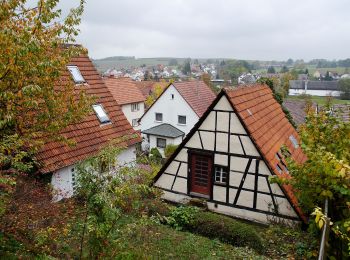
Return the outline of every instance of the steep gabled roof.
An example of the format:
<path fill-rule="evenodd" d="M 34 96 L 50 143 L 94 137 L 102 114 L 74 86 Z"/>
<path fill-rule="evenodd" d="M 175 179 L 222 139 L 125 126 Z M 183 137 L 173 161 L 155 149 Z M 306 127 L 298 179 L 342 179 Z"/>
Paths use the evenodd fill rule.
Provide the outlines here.
<path fill-rule="evenodd" d="M 140 137 L 133 129 L 125 117 L 121 109 L 103 82 L 95 68 L 90 60 L 87 56 L 73 58 L 69 65 L 74 65 L 78 67 L 87 84 L 75 87 L 78 89 L 85 89 L 87 94 L 97 97 L 96 104 L 101 104 L 109 117 L 111 122 L 107 124 L 102 125 L 92 108 L 90 113 L 82 122 L 68 126 L 61 134 L 65 137 L 76 142 L 76 146 L 70 147 L 65 144 L 58 142 L 47 142 L 37 155 L 37 159 L 41 165 L 40 172 L 44 173 L 51 172 L 76 163 L 94 154 L 100 149 L 112 140 L 117 139 L 131 135 L 132 137 L 126 142 L 121 143 L 121 145 L 132 145 L 141 141 Z M 67 79 L 71 77 L 67 69 L 62 75 L 62 78 Z"/>
<path fill-rule="evenodd" d="M 144 102 L 145 98 L 142 93 L 139 89 L 136 84 L 132 79 L 128 78 L 106 78 L 105 77 L 104 82 L 115 99 L 119 105 L 131 104 L 132 103 Z"/>
<path fill-rule="evenodd" d="M 185 100 L 197 115 L 201 117 L 215 99 L 217 95 L 202 81 L 188 81 L 184 82 L 180 82 L 168 83 L 168 85 L 157 99 L 147 110 L 144 114 L 139 120 L 140 121 L 157 102 L 163 95 L 171 85 L 175 87 L 179 93 Z"/>
<path fill-rule="evenodd" d="M 202 81 L 188 81 L 184 82 L 176 82 L 172 84 L 191 107 L 198 116 L 201 117 L 216 97 L 215 93 Z"/>
<path fill-rule="evenodd" d="M 290 139 L 295 139 L 300 144 L 300 140 L 298 134 L 286 117 L 279 103 L 274 99 L 272 91 L 268 86 L 256 84 L 254 85 L 243 85 L 234 89 L 226 89 L 222 90 L 190 132 L 154 178 L 153 183 L 157 180 L 175 158 L 198 129 L 210 112 L 222 97 L 226 96 L 242 124 L 248 133 L 263 159 L 274 174 L 281 177 L 290 177 L 284 170 L 281 174 L 276 167 L 279 162 L 276 155 L 277 153 L 281 156 L 280 150 L 282 146 L 286 146 L 291 154 L 291 157 L 298 163 L 302 163 L 307 159 L 299 145 L 295 146 Z M 283 185 L 282 188 L 291 204 L 302 220 L 306 221 L 305 217 L 298 205 L 298 203 L 290 185 Z"/>

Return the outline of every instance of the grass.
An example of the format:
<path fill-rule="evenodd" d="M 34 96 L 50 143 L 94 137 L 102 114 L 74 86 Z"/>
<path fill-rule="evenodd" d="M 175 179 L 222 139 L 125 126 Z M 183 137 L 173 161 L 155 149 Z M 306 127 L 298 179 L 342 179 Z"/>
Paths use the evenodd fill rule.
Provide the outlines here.
<path fill-rule="evenodd" d="M 266 257 L 259 255 L 251 249 L 244 247 L 234 247 L 228 244 L 222 243 L 217 240 L 211 240 L 207 238 L 187 232 L 182 232 L 160 224 L 152 223 L 148 223 L 140 225 L 132 224 L 125 228 L 129 232 L 123 232 L 124 236 L 117 250 L 119 251 L 119 257 L 131 259 L 137 258 L 158 259 L 267 259 Z"/>
<path fill-rule="evenodd" d="M 327 103 L 328 97 L 313 96 L 309 96 L 311 100 L 312 101 L 320 105 L 324 105 Z M 332 104 L 350 104 L 350 100 L 343 100 L 336 98 L 332 98 Z M 305 96 L 301 96 L 303 95 L 299 96 L 289 96 L 288 95 L 287 100 L 305 100 Z"/>

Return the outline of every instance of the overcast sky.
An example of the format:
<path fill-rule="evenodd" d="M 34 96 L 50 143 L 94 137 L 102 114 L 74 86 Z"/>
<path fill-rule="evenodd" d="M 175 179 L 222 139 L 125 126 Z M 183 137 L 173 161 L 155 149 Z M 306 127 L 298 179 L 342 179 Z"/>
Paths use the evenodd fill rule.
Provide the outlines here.
<path fill-rule="evenodd" d="M 273 60 L 285 60 L 289 58 L 309 60 L 315 58 L 342 59 L 350 57 L 350 0 L 86 0 L 85 12 L 82 19 L 81 32 L 77 41 L 87 47 L 92 58 L 101 58 L 109 56 L 165 57 L 227 58 Z M 61 0 L 63 9 L 67 9 L 75 0 Z"/>

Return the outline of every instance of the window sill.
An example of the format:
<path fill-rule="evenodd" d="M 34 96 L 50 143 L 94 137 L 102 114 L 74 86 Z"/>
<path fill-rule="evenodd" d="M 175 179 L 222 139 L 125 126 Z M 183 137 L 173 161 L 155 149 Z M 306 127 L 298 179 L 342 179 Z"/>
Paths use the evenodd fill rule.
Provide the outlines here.
<path fill-rule="evenodd" d="M 186 126 L 188 124 L 183 124 L 177 123 L 178 126 Z"/>
<path fill-rule="evenodd" d="M 153 122 L 158 123 L 163 123 L 163 121 L 158 121 L 156 120 Z"/>

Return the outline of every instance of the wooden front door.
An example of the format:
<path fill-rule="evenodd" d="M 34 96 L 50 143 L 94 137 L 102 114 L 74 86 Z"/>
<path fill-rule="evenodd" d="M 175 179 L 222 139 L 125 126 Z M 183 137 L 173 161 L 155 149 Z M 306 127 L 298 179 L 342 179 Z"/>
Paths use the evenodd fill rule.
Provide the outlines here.
<path fill-rule="evenodd" d="M 191 157 L 191 182 L 190 191 L 193 192 L 202 194 L 206 195 L 210 195 L 211 185 L 212 180 L 211 176 L 212 174 L 212 170 L 213 160 L 211 155 L 207 155 L 194 153 L 190 155 Z"/>

